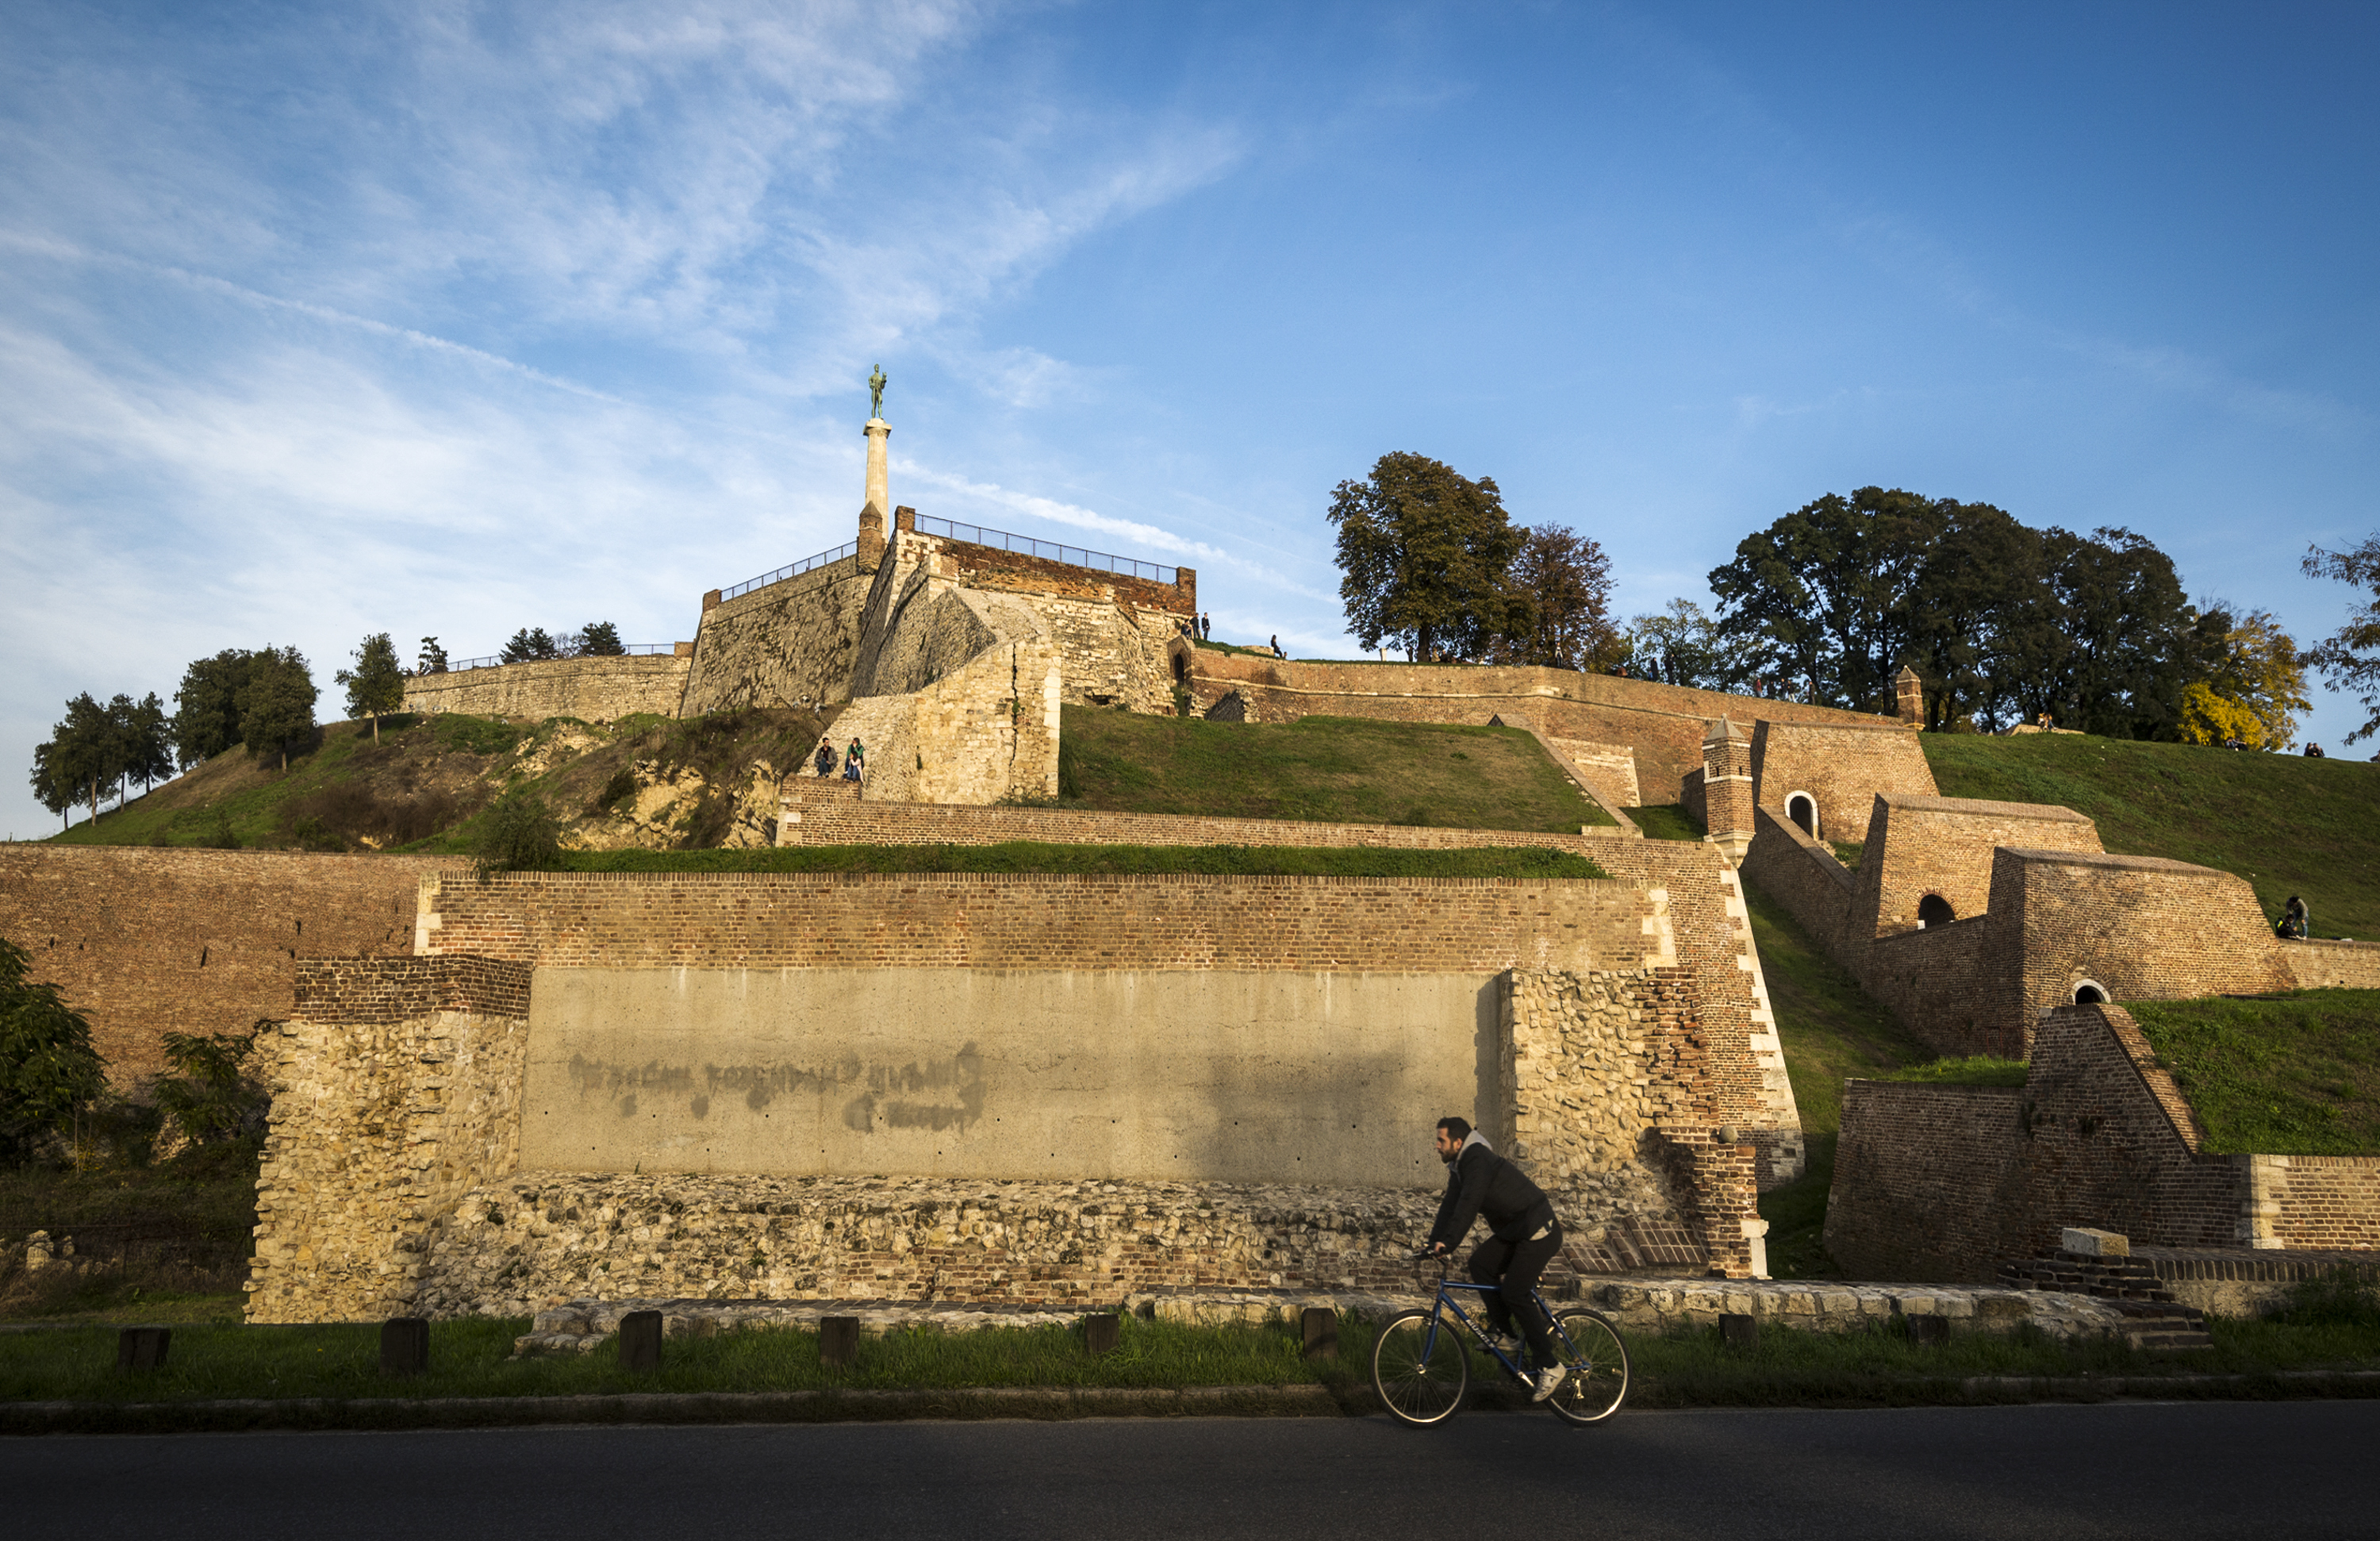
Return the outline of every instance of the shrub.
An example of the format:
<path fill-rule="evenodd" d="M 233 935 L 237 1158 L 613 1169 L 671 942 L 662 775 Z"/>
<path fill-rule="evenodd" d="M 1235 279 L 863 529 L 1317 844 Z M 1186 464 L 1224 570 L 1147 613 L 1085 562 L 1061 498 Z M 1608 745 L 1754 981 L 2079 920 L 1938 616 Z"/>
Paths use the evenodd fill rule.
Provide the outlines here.
<path fill-rule="evenodd" d="M 303 849 L 319 852 L 344 852 L 346 848 L 346 840 L 318 817 L 309 816 L 298 819 L 293 830 L 293 835 Z"/>
<path fill-rule="evenodd" d="M 261 1139 L 270 1103 L 269 1096 L 249 1073 L 247 1063 L 253 1050 L 256 1031 L 269 1025 L 261 1020 L 247 1034 L 212 1034 L 205 1037 L 168 1032 L 163 1038 L 164 1052 L 176 1074 L 157 1081 L 153 1094 L 158 1110 L 184 1142 L 192 1147 L 240 1138 Z"/>
<path fill-rule="evenodd" d="M 504 794 L 487 810 L 473 842 L 472 852 L 481 876 L 500 871 L 552 870 L 561 867 L 561 823 L 541 796 L 525 787 Z"/>
<path fill-rule="evenodd" d="M 2359 1279 L 2350 1269 L 2341 1268 L 2323 1276 L 2302 1281 L 2294 1287 L 2286 1304 L 2274 1318 L 2290 1325 L 2318 1327 L 2380 1328 L 2380 1292 L 2371 1282 Z"/>
<path fill-rule="evenodd" d="M 494 720 L 458 713 L 443 713 L 434 717 L 434 735 L 441 749 L 483 756 L 502 755 L 514 747 L 522 736 L 521 730 Z"/>
<path fill-rule="evenodd" d="M 0 1155 L 20 1159 L 68 1128 L 78 1114 L 105 1091 L 104 1060 L 91 1047 L 89 1023 L 66 1004 L 54 985 L 30 982 L 30 958 L 24 949 L 0 938 Z"/>

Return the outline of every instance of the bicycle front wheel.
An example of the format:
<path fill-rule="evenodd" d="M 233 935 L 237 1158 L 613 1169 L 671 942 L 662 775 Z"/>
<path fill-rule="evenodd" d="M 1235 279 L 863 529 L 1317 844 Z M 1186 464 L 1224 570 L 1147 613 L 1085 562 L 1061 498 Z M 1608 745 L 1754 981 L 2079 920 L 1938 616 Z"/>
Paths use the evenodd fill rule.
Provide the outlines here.
<path fill-rule="evenodd" d="M 1457 1410 L 1467 1387 L 1468 1366 L 1458 1329 L 1452 1322 L 1435 1318 L 1431 1312 L 1416 1310 L 1398 1316 L 1384 1326 L 1376 1341 L 1372 1360 L 1374 1384 L 1389 1412 L 1402 1421 L 1420 1427 L 1440 1423 Z"/>
<path fill-rule="evenodd" d="M 1615 1413 L 1624 1401 L 1629 1382 L 1629 1366 L 1625 1347 L 1611 1322 L 1598 1312 L 1584 1310 L 1564 1313 L 1556 1318 L 1554 1346 L 1569 1374 L 1547 1404 L 1560 1416 L 1571 1423 L 1583 1425 L 1599 1422 Z"/>

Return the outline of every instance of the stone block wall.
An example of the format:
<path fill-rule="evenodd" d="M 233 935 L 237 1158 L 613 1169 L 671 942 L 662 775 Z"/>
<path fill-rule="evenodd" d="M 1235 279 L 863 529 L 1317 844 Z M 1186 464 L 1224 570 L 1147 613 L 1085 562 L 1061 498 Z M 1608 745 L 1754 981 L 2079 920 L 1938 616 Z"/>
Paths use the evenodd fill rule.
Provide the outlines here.
<path fill-rule="evenodd" d="M 67 1002 L 85 1015 L 117 1090 L 133 1093 L 167 1068 L 161 1049 L 164 1033 L 246 1032 L 260 1019 L 287 1017 L 300 957 L 323 954 L 396 955 L 410 950 L 421 879 L 468 868 L 461 858 L 174 848 L 0 843 L 0 933 L 29 951 L 34 978 L 57 985 Z"/>
<path fill-rule="evenodd" d="M 407 678 L 403 710 L 431 714 L 453 711 L 492 717 L 576 717 L 588 722 L 607 722 L 637 712 L 677 717 L 694 660 L 692 644 L 681 644 L 680 654 L 544 660 Z"/>
<path fill-rule="evenodd" d="M 2001 1260 L 2035 1256 L 2055 1247 L 2065 1226 L 2115 1230 L 2142 1245 L 2173 1248 L 2366 1248 L 2380 1246 L 2380 1159 L 2207 1155 L 2197 1119 L 2129 1014 L 2114 1006 L 2061 1007 L 2041 1021 L 2027 1084 L 2021 1088 L 1925 1086 L 1855 1080 L 1849 1084 L 1827 1227 L 1828 1249 L 1857 1277 L 1985 1280 Z"/>
<path fill-rule="evenodd" d="M 1867 819 L 1859 871 L 1855 925 L 1867 936 L 1882 936 L 1920 928 L 1919 904 L 1928 894 L 1943 898 L 1960 920 L 1983 915 L 1990 906 L 1995 851 L 2003 847 L 2097 853 L 2102 849 L 2095 823 L 2079 813 L 2059 807 L 1878 793 Z"/>
<path fill-rule="evenodd" d="M 1047 637 L 1036 637 L 992 646 L 952 672 L 908 694 L 861 697 L 835 720 L 834 735 L 840 744 L 857 736 L 866 750 L 866 796 L 903 804 L 990 805 L 1014 797 L 1055 797 L 1058 788 L 1060 674 L 1055 649 Z"/>
<path fill-rule="evenodd" d="M 2001 965 L 2019 979 L 2016 1008 L 2025 1022 L 2041 1010 L 2071 1003 L 2080 983 L 2095 981 L 2111 1001 L 2261 993 L 2292 986 L 2250 884 L 2232 874 L 2162 858 L 2005 848 L 1995 854 L 1991 908 L 2004 937 Z"/>
<path fill-rule="evenodd" d="M 2347 988 L 2351 989 L 2380 989 L 2380 942 L 2325 940 L 2278 941 L 2275 953 L 2297 989 Z"/>
<path fill-rule="evenodd" d="M 780 708 L 847 700 L 859 639 L 861 616 L 875 574 L 854 555 L 710 607 L 703 612 L 681 710 L 687 717 L 743 706 Z"/>
<path fill-rule="evenodd" d="M 1786 819 L 1781 810 L 1762 807 L 1755 809 L 1754 839 L 1742 868 L 1746 878 L 1764 893 L 1783 906 L 1821 948 L 1855 972 L 1864 949 L 1855 944 L 1851 916 L 1856 893 L 1856 879 L 1828 849 Z"/>
<path fill-rule="evenodd" d="M 258 1323 L 381 1319 L 421 1312 L 431 1232 L 468 1191 L 516 1167 L 530 971 L 526 965 L 478 958 L 310 960 L 299 969 L 293 1014 L 258 1043 L 262 1071 L 273 1096 L 272 1121 L 259 1177 L 257 1244 L 249 1283 L 248 1318 Z"/>
<path fill-rule="evenodd" d="M 1877 794 L 1934 797 L 1938 792 L 1914 730 L 1891 719 L 1854 719 L 1851 713 L 1835 713 L 1839 721 L 1793 720 L 1763 710 L 1753 731 L 1753 772 L 1758 804 L 1784 814 L 1793 793 L 1807 793 L 1817 805 L 1820 840 L 1852 840 L 1865 829 Z"/>

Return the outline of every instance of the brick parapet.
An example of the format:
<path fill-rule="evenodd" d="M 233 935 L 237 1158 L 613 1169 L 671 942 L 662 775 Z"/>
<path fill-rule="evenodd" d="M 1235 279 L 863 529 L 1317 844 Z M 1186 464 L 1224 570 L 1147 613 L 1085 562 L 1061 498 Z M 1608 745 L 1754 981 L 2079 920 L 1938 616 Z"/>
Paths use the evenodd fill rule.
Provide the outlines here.
<path fill-rule="evenodd" d="M 424 876 L 467 869 L 463 858 L 176 848 L 0 843 L 0 934 L 28 949 L 34 979 L 57 985 L 66 1001 L 85 1015 L 117 1090 L 134 1093 L 164 1068 L 164 1035 L 244 1032 L 259 1020 L 289 1016 L 300 955 L 400 955 L 412 947 L 419 886 Z"/>
<path fill-rule="evenodd" d="M 2380 989 L 2380 942 L 2319 940 L 2291 940 L 2276 942 L 2276 958 L 2297 989 L 2349 988 L 2353 989 Z"/>
<path fill-rule="evenodd" d="M 465 954 L 396 959 L 310 959 L 298 961 L 291 1016 L 323 1025 L 387 1024 L 444 1012 L 510 1017 L 527 1016 L 532 967 L 528 963 Z"/>

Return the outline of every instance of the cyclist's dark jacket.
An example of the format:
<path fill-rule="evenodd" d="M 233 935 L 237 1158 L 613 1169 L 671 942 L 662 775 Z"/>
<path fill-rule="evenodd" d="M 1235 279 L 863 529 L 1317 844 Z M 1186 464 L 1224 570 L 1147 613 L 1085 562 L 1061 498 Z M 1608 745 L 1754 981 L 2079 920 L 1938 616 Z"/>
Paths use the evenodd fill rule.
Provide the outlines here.
<path fill-rule="evenodd" d="M 1494 1238 L 1508 1242 L 1522 1242 L 1556 1219 L 1548 1196 L 1524 1172 L 1481 1143 L 1467 1144 L 1451 1166 L 1449 1183 L 1430 1234 L 1430 1243 L 1452 1249 L 1465 1238 L 1475 1218 L 1485 1216 Z"/>

